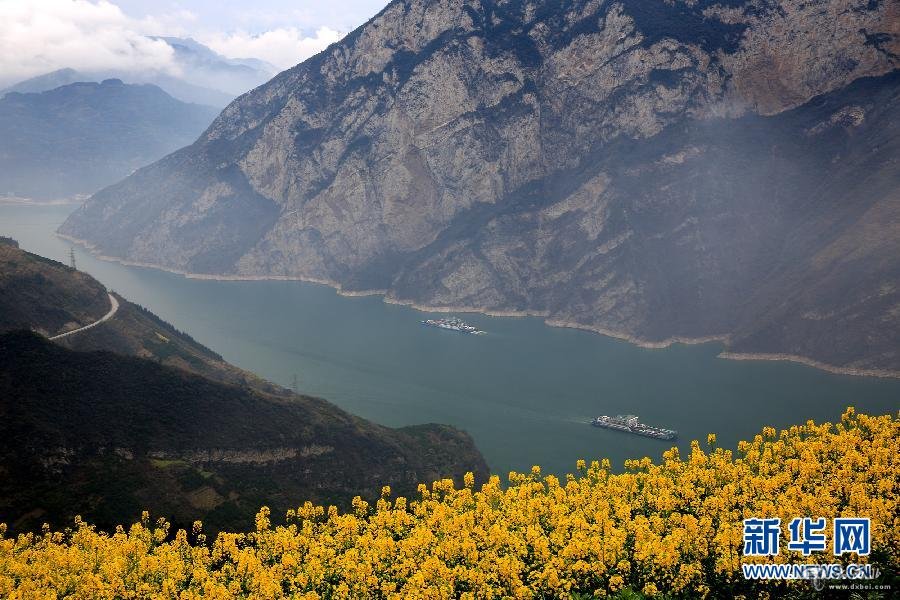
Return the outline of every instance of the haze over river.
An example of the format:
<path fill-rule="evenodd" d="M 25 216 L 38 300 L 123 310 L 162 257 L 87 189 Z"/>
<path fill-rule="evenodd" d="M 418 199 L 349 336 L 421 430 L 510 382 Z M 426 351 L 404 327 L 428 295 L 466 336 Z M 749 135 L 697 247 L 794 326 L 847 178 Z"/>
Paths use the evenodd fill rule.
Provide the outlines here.
<path fill-rule="evenodd" d="M 436 421 L 469 431 L 494 472 L 501 474 L 541 464 L 545 472 L 565 473 L 574 469 L 576 459 L 610 458 L 619 470 L 625 458 L 658 457 L 671 443 L 590 427 L 588 419 L 600 414 L 634 413 L 649 424 L 678 430 L 683 456 L 693 438 L 705 441 L 708 432 L 717 432 L 719 445 L 733 448 L 738 440 L 751 438 L 765 425 L 780 427 L 815 420 L 837 420 L 846 406 L 853 405 L 860 411 L 882 414 L 900 409 L 900 380 L 836 375 L 790 362 L 734 361 L 717 358 L 720 344 L 677 345 L 664 349 L 646 349 L 588 332 L 548 327 L 538 318 L 502 318 L 471 314 L 459 315 L 488 334 L 475 336 L 424 327 L 419 322 L 432 314 L 384 303 L 380 297 L 342 297 L 329 287 L 310 283 L 282 281 L 224 281 L 189 279 L 166 272 L 102 261 L 75 246 L 77 265 L 113 290 L 146 307 L 222 355 L 226 360 L 289 388 L 296 373 L 301 392 L 324 398 L 351 412 L 390 427 Z M 16 238 L 23 249 L 67 263 L 70 244 L 53 234 L 74 206 L 0 206 L 0 234 Z"/>

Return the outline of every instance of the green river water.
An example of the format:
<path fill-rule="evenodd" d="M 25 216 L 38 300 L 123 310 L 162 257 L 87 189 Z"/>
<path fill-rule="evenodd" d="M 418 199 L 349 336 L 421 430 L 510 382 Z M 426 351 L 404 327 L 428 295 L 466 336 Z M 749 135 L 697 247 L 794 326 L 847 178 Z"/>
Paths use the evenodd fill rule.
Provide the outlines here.
<path fill-rule="evenodd" d="M 704 440 L 709 432 L 717 433 L 719 445 L 734 447 L 738 440 L 750 438 L 765 425 L 784 426 L 809 420 L 836 420 L 847 405 L 872 413 L 896 412 L 900 406 L 900 380 L 835 375 L 790 362 L 732 361 L 717 358 L 719 344 L 677 345 L 664 349 L 646 349 L 588 332 L 549 327 L 537 318 L 501 318 L 470 314 L 460 316 L 489 334 L 473 336 L 424 327 L 419 322 L 430 314 L 385 303 L 378 297 L 342 297 L 329 287 L 304 282 L 195 280 L 156 270 L 100 261 L 76 246 L 77 266 L 127 298 L 144 306 L 241 367 L 289 388 L 296 374 L 301 392 L 322 397 L 353 413 L 389 426 L 432 422 L 449 423 L 470 432 L 495 473 L 529 469 L 534 464 L 561 474 L 574 469 L 576 459 L 610 458 L 619 469 L 626 458 L 658 457 L 673 444 L 590 427 L 588 419 L 599 414 L 634 413 L 646 423 L 679 430 L 678 444 L 684 451 L 692 439 Z M 70 245 L 53 234 L 74 206 L 0 206 L 0 234 L 16 238 L 25 250 L 66 262 Z"/>

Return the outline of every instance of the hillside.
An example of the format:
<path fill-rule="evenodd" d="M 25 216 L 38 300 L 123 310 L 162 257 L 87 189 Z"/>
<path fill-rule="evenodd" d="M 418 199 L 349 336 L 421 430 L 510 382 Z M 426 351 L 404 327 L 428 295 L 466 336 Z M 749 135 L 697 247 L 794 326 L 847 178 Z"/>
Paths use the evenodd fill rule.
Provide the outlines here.
<path fill-rule="evenodd" d="M 221 357 L 142 308 L 122 298 L 116 315 L 101 325 L 53 343 L 26 328 L 46 334 L 89 324 L 110 309 L 103 286 L 88 276 L 55 262 L 23 251 L 8 243 L 0 243 L 0 471 L 0 518 L 18 531 L 34 529 L 46 521 L 62 527 L 79 513 L 108 528 L 136 518 L 145 507 L 185 525 L 201 517 L 214 529 L 244 527 L 262 501 L 286 509 L 308 499 L 345 505 L 356 495 L 376 498 L 383 482 L 410 493 L 419 481 L 449 476 L 460 480 L 466 470 L 485 478 L 488 469 L 468 434 L 449 427 L 431 424 L 397 429 L 384 428 L 348 414 L 325 401 L 289 392 L 225 362 Z"/>
<path fill-rule="evenodd" d="M 4 244 L 0 237 L 0 333 L 22 329 L 32 330 L 46 336 L 53 336 L 82 327 L 96 321 L 110 309 L 106 289 L 90 276 L 60 263 L 19 249 L 15 242 Z M 225 383 L 252 387 L 260 391 L 278 396 L 291 396 L 290 392 L 226 362 L 222 357 L 146 309 L 114 293 L 119 303 L 119 308 L 114 318 L 103 325 L 56 341 L 61 346 L 78 351 L 105 350 L 124 355 L 150 359 L 160 364 L 176 367 Z"/>
<path fill-rule="evenodd" d="M 410 493 L 420 480 L 444 476 L 460 479 L 467 469 L 486 475 L 484 463 L 468 436 L 447 426 L 427 425 L 391 430 L 354 417 L 321 400 L 298 396 L 279 398 L 245 387 L 226 385 L 144 359 L 120 356 L 109 352 L 73 352 L 31 333 L 19 331 L 0 335 L 0 452 L 4 473 L 0 487 L 0 518 L 18 531 L 39 527 L 43 521 L 62 527 L 79 514 L 108 528 L 135 519 L 144 508 L 184 525 L 201 518 L 213 529 L 244 527 L 263 501 L 284 510 L 308 500 L 345 505 L 356 495 L 376 498 L 383 484 Z"/>
<path fill-rule="evenodd" d="M 104 254 L 190 273 L 301 278 L 329 282 L 350 291 L 379 290 L 392 302 L 542 316 L 552 323 L 587 328 L 650 345 L 663 345 L 679 339 L 720 339 L 730 352 L 803 357 L 847 372 L 900 373 L 900 297 L 898 99 L 899 40 L 897 3 L 867 0 L 682 2 L 624 0 L 615 2 L 516 0 L 506 2 L 397 0 L 347 38 L 230 104 L 196 143 L 96 194 L 62 226 L 61 232 L 92 243 Z"/>
<path fill-rule="evenodd" d="M 53 260 L 21 250 L 12 240 L 5 244 L 0 238 L 0 333 L 20 329 L 32 330 L 46 336 L 53 336 L 82 327 L 96 321 L 110 309 L 106 289 L 92 277 Z M 252 386 L 268 393 L 288 396 L 288 392 L 226 362 L 220 356 L 144 308 L 116 294 L 120 306 L 114 318 L 103 325 L 69 337 L 59 339 L 56 343 L 73 350 L 105 350 L 124 355 L 151 359 L 161 364 L 176 367 L 226 383 Z"/>
<path fill-rule="evenodd" d="M 128 85 L 115 78 L 98 83 L 78 82 L 39 93 L 8 93 L 0 101 L 0 139 L 4 140 L 0 155 L 0 192 L 35 198 L 58 198 L 93 192 L 128 175 L 138 168 L 192 142 L 210 123 L 218 111 L 211 107 L 184 103 L 173 98 L 154 85 Z"/>
<path fill-rule="evenodd" d="M 16 329 L 31 329 L 48 337 L 86 325 L 102 317 L 109 309 L 109 301 L 104 286 L 88 275 L 74 270 L 58 262 L 21 250 L 15 241 L 6 239 L 6 243 L 0 238 L 0 333 Z"/>

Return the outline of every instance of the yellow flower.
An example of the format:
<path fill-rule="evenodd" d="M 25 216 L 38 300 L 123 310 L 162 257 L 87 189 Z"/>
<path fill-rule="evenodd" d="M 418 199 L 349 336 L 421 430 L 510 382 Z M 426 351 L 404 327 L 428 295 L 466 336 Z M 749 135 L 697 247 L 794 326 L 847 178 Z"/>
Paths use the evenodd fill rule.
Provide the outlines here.
<path fill-rule="evenodd" d="M 472 473 L 467 473 L 459 490 L 450 478 L 419 486 L 417 498 L 389 500 L 391 489 L 385 485 L 373 509 L 360 496 L 353 499 L 351 513 L 306 502 L 287 513 L 287 525 L 272 526 L 269 509 L 263 506 L 256 516 L 254 530 L 246 534 L 223 533 L 207 546 L 199 520 L 192 528 L 194 543 L 184 530 L 171 535 L 169 524 L 143 513 L 140 522 L 106 535 L 77 518 L 73 529 L 7 537 L 7 526 L 0 524 L 0 598 L 178 598 L 182 600 L 246 598 L 524 598 L 614 594 L 628 587 L 649 596 L 703 597 L 741 594 L 759 598 L 766 591 L 742 579 L 742 519 L 752 517 L 780 517 L 785 527 L 793 516 L 866 516 L 872 520 L 872 551 L 894 568 L 900 561 L 900 484 L 900 419 L 895 415 L 873 417 L 848 410 L 837 425 L 808 422 L 777 433 L 771 428 L 738 446 L 739 454 L 715 446 L 715 435 L 708 436 L 708 452 L 694 442 L 687 457 L 670 449 L 658 465 L 648 458 L 631 461 L 625 473 L 611 473 L 608 460 L 577 461 L 577 474 L 542 476 L 538 466 L 526 474 L 511 472 L 507 488 L 494 475 L 477 490 Z M 802 557 L 783 546 L 772 562 L 836 560 L 828 552 Z"/>

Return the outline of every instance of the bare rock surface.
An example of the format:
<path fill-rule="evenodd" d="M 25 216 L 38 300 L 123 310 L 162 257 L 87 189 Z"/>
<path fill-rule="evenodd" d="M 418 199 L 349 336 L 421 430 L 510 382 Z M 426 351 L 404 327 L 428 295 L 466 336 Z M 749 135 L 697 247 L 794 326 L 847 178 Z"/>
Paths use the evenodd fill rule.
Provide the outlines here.
<path fill-rule="evenodd" d="M 881 0 L 769 1 L 651 0 L 397 0 L 345 39 L 230 104 L 196 143 L 96 194 L 62 226 L 62 233 L 91 242 L 103 254 L 185 272 L 227 276 L 290 277 L 330 282 L 348 291 L 383 290 L 391 302 L 544 315 L 554 323 L 577 325 L 653 344 L 676 338 L 722 338 L 732 352 L 795 355 L 847 369 L 900 371 L 900 169 L 898 83 L 900 36 L 897 3 Z"/>

